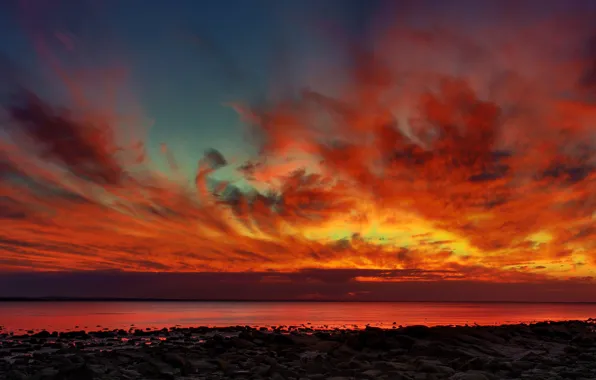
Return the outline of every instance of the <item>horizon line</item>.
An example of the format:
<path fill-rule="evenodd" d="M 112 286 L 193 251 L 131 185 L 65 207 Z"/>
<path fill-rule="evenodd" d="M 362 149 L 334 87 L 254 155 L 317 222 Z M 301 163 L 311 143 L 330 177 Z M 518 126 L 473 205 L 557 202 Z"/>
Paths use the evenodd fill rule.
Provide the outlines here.
<path fill-rule="evenodd" d="M 596 301 L 524 301 L 502 300 L 360 300 L 338 299 L 230 299 L 186 298 L 163 298 L 149 297 L 145 298 L 133 297 L 68 297 L 49 296 L 45 297 L 0 297 L 0 302 L 170 302 L 223 303 L 227 302 L 232 303 L 323 303 L 423 303 L 487 303 L 496 304 L 500 303 L 521 304 L 596 304 Z"/>

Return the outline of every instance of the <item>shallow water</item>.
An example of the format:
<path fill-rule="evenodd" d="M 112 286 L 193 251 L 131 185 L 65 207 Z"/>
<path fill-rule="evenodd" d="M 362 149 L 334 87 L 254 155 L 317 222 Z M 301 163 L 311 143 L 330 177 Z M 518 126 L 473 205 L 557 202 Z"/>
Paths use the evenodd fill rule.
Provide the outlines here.
<path fill-rule="evenodd" d="M 0 326 L 9 331 L 42 330 L 58 331 L 73 330 L 93 330 L 123 328 L 159 328 L 175 326 L 217 326 L 248 325 L 253 326 L 296 325 L 340 327 L 363 327 L 367 324 L 374 326 L 389 327 L 393 325 L 411 325 L 415 324 L 442 325 L 525 323 L 546 320 L 586 319 L 596 317 L 596 304 L 470 303 L 354 303 L 330 302 L 0 302 Z"/>

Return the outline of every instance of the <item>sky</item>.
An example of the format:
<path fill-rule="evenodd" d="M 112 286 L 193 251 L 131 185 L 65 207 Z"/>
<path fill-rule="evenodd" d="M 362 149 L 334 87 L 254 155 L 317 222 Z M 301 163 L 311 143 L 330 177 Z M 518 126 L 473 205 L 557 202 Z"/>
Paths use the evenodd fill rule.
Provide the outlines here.
<path fill-rule="evenodd" d="M 596 7 L 593 2 L 427 1 L 338 0 L 318 1 L 229 0 L 221 1 L 11 0 L 0 5 L 0 279 L 0 296 L 60 296 L 279 299 L 414 300 L 439 299 L 596 301 L 596 156 L 596 31 L 591 23 Z"/>

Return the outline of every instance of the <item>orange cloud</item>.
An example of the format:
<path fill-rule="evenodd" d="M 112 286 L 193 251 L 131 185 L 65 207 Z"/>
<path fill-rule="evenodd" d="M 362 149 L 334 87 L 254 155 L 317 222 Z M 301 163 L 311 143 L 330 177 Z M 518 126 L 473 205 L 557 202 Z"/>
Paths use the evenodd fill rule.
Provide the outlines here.
<path fill-rule="evenodd" d="M 277 99 L 263 107 L 235 104 L 240 116 L 253 128 L 260 153 L 248 162 L 233 165 L 215 149 L 200 158 L 193 186 L 170 173 L 159 173 L 144 153 L 141 133 L 128 135 L 126 125 L 138 117 L 122 119 L 115 112 L 92 109 L 74 76 L 56 68 L 74 99 L 68 111 L 58 109 L 29 86 L 4 107 L 10 120 L 1 126 L 6 136 L 0 150 L 0 269 L 7 271 L 40 270 L 48 271 L 121 269 L 126 271 L 275 272 L 260 281 L 277 284 L 289 281 L 281 272 L 295 272 L 307 268 L 376 270 L 372 275 L 353 274 L 353 282 L 367 282 L 465 280 L 507 282 L 527 282 L 591 277 L 594 271 L 595 191 L 593 72 L 595 57 L 576 54 L 585 48 L 589 35 L 546 22 L 526 32 L 523 42 L 515 26 L 505 33 L 490 29 L 473 37 L 455 29 L 418 30 L 401 26 L 383 31 L 374 50 L 355 49 L 347 66 L 351 74 L 337 93 L 308 89 L 292 99 Z M 217 178 L 217 171 L 229 167 L 255 187 L 233 185 Z M 174 147 L 162 147 L 173 173 L 177 170 Z M 45 60 L 50 50 L 38 38 L 37 43 Z M 545 36 L 557 36 L 547 46 Z"/>

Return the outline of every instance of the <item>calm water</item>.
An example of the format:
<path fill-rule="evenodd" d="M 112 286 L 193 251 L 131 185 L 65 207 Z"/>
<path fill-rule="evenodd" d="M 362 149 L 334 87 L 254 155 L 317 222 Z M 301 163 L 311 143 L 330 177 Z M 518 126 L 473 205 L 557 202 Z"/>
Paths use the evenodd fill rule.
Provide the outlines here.
<path fill-rule="evenodd" d="M 242 325 L 258 326 L 311 324 L 311 326 L 354 327 L 369 324 L 376 326 L 406 325 L 419 324 L 433 325 L 442 324 L 494 324 L 528 322 L 547 320 L 583 319 L 596 317 L 596 304 L 467 303 L 295 303 L 269 302 L 265 303 L 209 302 L 0 302 L 0 326 L 9 331 L 48 329 L 58 331 L 77 329 L 96 330 L 100 328 L 129 328 L 133 325 L 138 328 L 158 328 L 176 326 L 219 326 Z"/>

